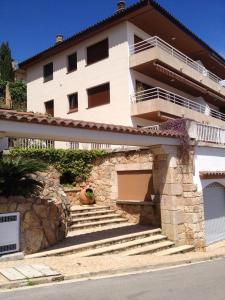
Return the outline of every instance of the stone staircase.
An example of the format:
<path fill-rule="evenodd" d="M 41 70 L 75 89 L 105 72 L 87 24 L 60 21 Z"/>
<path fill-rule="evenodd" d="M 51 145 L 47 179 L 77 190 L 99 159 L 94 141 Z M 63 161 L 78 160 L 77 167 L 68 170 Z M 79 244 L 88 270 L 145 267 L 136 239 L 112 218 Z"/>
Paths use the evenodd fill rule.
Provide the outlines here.
<path fill-rule="evenodd" d="M 69 232 L 73 234 L 77 233 L 81 234 L 82 233 L 93 232 L 122 226 L 127 226 L 131 224 L 127 220 L 113 210 L 106 206 L 99 206 L 94 205 L 90 206 L 73 206 L 71 209 L 71 224 L 69 228 Z"/>
<path fill-rule="evenodd" d="M 128 255 L 129 256 L 155 253 L 158 255 L 169 255 L 188 252 L 194 249 L 194 247 L 188 245 L 177 247 L 176 248 L 174 242 L 168 240 L 166 236 L 163 235 L 160 228 L 154 229 L 145 229 L 146 230 L 141 230 L 133 233 L 122 234 L 115 237 L 105 238 L 95 241 L 74 246 L 73 249 L 68 249 L 68 253 L 74 253 L 78 256 L 86 256 L 84 257 L 92 256 L 114 254 Z M 93 205 L 94 206 L 73 206 L 71 209 L 71 215 L 72 221 L 69 229 L 70 233 L 69 235 L 91 233 L 91 232 L 112 230 L 116 228 L 130 226 L 134 225 L 130 223 L 124 218 L 109 207 Z"/>
<path fill-rule="evenodd" d="M 176 247 L 173 241 L 169 241 L 167 237 L 163 235 L 160 228 L 151 228 L 148 226 L 144 226 L 128 223 L 128 221 L 113 210 L 108 207 L 92 205 L 94 206 L 75 206 L 71 208 L 71 216 L 72 220 L 68 235 L 65 241 L 50 250 L 30 255 L 31 258 L 37 257 L 58 256 L 73 254 L 78 257 L 86 257 L 115 254 L 127 256 L 150 254 L 154 254 L 160 256 L 176 254 L 188 252 L 194 250 L 193 246 L 187 245 Z"/>

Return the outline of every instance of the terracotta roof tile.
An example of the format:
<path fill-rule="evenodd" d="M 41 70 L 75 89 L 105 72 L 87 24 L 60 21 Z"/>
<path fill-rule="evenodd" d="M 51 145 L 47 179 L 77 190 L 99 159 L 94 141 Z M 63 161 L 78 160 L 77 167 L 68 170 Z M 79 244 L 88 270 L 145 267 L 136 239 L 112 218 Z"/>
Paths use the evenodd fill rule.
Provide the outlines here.
<path fill-rule="evenodd" d="M 203 171 L 198 174 L 200 174 L 200 178 L 205 179 L 212 179 L 225 178 L 225 171 L 221 171 L 217 170 L 218 171 Z"/>
<path fill-rule="evenodd" d="M 180 133 L 172 130 L 156 130 L 144 128 L 136 128 L 127 126 L 108 124 L 91 122 L 76 120 L 59 118 L 55 117 L 48 117 L 47 115 L 41 114 L 27 113 L 19 112 L 8 110 L 0 110 L 0 120 L 12 121 L 30 123 L 46 125 L 60 126 L 64 127 L 73 128 L 79 128 L 103 131 L 114 132 L 126 133 L 140 135 L 152 136 L 171 137 L 178 138 L 184 135 Z"/>

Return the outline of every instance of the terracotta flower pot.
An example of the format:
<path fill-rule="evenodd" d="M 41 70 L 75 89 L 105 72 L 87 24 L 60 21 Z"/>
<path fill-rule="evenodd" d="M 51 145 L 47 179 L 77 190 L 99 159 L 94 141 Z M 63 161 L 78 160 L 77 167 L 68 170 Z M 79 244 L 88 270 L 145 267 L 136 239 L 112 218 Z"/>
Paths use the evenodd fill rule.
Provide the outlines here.
<path fill-rule="evenodd" d="M 95 203 L 94 194 L 94 192 L 92 188 L 84 188 L 80 193 L 80 203 L 83 205 L 90 205 Z M 92 196 L 89 195 L 93 194 L 92 195 Z"/>

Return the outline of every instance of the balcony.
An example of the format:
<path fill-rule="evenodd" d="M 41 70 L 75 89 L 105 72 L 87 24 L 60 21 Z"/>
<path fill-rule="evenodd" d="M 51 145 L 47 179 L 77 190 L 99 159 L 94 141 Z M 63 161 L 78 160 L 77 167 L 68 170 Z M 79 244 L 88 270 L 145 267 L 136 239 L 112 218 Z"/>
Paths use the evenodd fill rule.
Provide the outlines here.
<path fill-rule="evenodd" d="M 150 72 L 154 61 L 160 61 L 164 65 L 166 65 L 182 74 L 186 77 L 188 77 L 211 89 L 215 91 L 225 97 L 225 81 L 214 74 L 199 63 L 195 61 L 166 42 L 159 38 L 160 37 L 155 36 L 137 43 L 129 47 L 130 55 L 130 67 L 140 72 L 151 76 Z"/>
<path fill-rule="evenodd" d="M 206 105 L 203 105 L 158 87 L 150 89 L 134 93 L 131 97 L 131 115 L 134 117 L 138 117 L 150 120 L 159 121 L 163 121 L 170 118 L 186 118 L 191 119 L 196 121 L 214 125 L 219 126 L 225 127 L 225 114 L 210 108 Z"/>

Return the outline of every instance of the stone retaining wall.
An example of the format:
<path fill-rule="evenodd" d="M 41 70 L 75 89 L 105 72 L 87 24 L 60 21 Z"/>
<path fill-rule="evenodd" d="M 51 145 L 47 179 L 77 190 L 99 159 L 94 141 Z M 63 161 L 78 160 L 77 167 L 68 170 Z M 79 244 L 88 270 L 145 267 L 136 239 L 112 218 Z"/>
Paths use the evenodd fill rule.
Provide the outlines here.
<path fill-rule="evenodd" d="M 68 224 L 70 220 L 70 202 L 64 192 L 59 180 L 60 174 L 52 167 L 51 167 L 45 172 L 39 173 L 33 177 L 37 178 L 43 184 L 43 188 L 37 196 L 27 198 L 21 197 L 10 197 L 8 198 L 0 197 L 0 213 L 19 212 L 20 214 L 20 250 L 26 253 L 33 253 L 53 245 L 62 240 L 66 237 Z"/>
<path fill-rule="evenodd" d="M 125 150 L 118 152 L 114 152 L 110 153 L 105 157 L 97 159 L 91 172 L 89 179 L 85 182 L 78 184 L 77 187 L 83 188 L 88 186 L 92 187 L 95 193 L 95 197 L 97 205 L 109 206 L 114 209 L 115 209 L 133 223 L 150 224 L 156 224 L 160 227 L 160 217 L 158 212 L 154 213 L 155 211 L 159 211 L 159 205 L 155 208 L 146 205 L 133 205 L 129 204 L 117 205 L 118 195 L 117 172 L 120 171 L 143 170 L 151 170 L 153 163 L 153 155 L 150 149 L 138 149 L 133 150 Z"/>
<path fill-rule="evenodd" d="M 19 212 L 20 214 L 20 250 L 26 253 L 34 253 L 40 250 L 48 247 L 53 245 L 62 240 L 66 237 L 67 231 L 67 217 L 65 212 L 61 201 L 56 201 L 38 198 L 32 198 L 14 197 L 4 198 L 0 197 L 0 213 Z"/>

